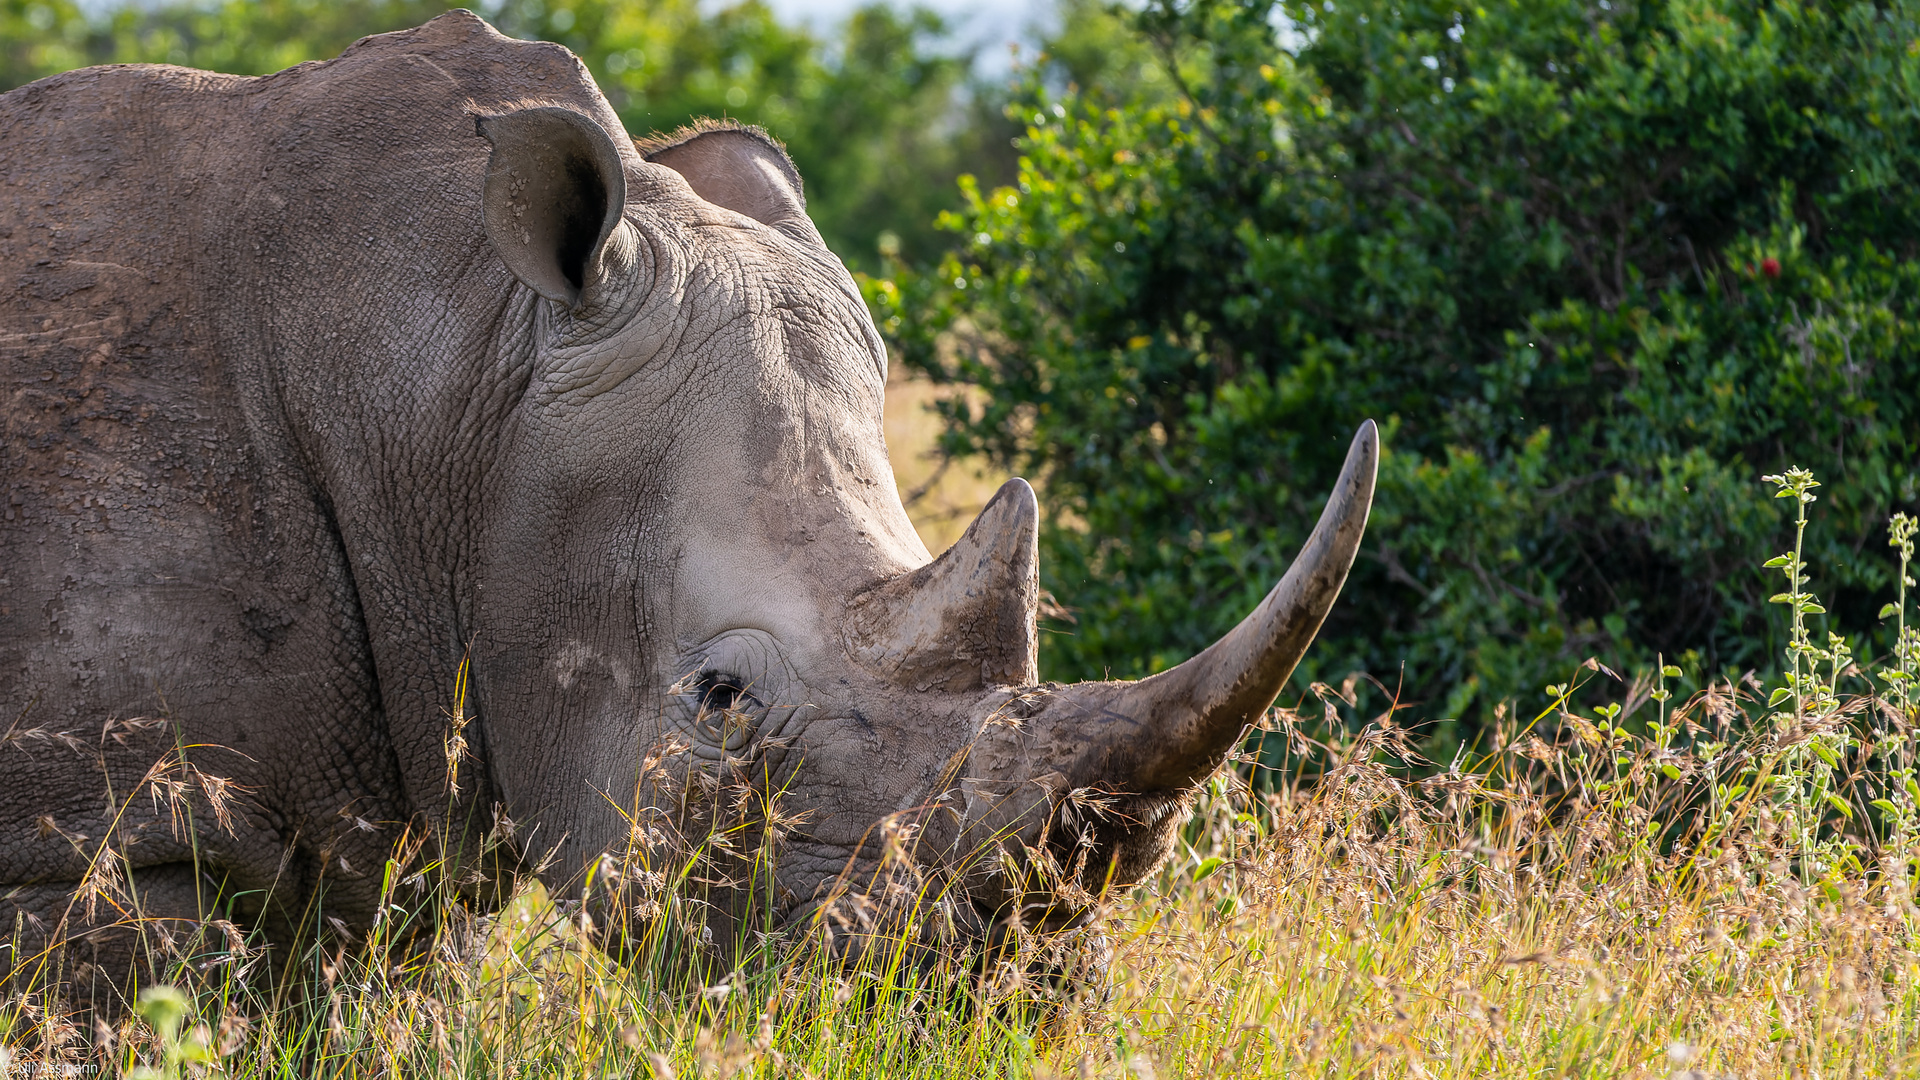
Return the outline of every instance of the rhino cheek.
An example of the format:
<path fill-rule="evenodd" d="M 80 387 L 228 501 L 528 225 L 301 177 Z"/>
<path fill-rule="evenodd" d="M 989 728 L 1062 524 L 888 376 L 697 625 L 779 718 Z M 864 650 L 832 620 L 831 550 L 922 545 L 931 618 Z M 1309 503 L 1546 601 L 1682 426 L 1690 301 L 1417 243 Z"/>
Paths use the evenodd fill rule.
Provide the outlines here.
<path fill-rule="evenodd" d="M 565 643 L 547 663 L 546 722 L 515 729 L 496 723 L 489 726 L 493 773 L 501 791 L 517 848 L 530 865 L 548 865 L 544 877 L 552 887 L 569 887 L 603 852 L 616 850 L 626 841 L 627 820 L 637 809 L 644 730 L 636 707 L 630 664 L 617 656 L 573 639 Z"/>
<path fill-rule="evenodd" d="M 569 500 L 570 491 L 539 490 L 546 477 L 531 469 L 520 483 L 531 493 L 510 502 L 491 519 L 472 650 L 476 703 L 489 771 L 518 830 L 517 847 L 531 864 L 553 854 L 555 874 L 574 875 L 589 859 L 587 852 L 619 841 L 624 828 L 616 808 L 630 807 L 646 726 L 660 700 L 651 641 L 642 629 L 654 617 L 640 605 L 662 585 L 632 553 L 658 516 L 631 517 L 632 510 L 609 500 Z"/>
<path fill-rule="evenodd" d="M 596 648 L 587 642 L 577 639 L 569 639 L 558 648 L 549 664 L 557 690 L 564 694 L 572 691 L 576 683 L 585 679 L 600 678 L 611 682 L 613 692 L 620 697 L 628 696 L 633 688 L 633 677 L 631 668 L 625 660 Z"/>

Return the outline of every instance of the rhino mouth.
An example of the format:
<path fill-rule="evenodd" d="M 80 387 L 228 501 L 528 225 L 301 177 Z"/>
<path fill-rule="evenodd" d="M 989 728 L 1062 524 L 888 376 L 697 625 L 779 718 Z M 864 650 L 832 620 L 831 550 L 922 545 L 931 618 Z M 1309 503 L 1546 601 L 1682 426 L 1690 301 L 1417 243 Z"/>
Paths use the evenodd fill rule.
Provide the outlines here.
<path fill-rule="evenodd" d="M 1025 889 L 1007 889 L 1005 898 L 986 899 L 975 893 L 967 898 L 981 931 L 975 935 L 996 952 L 1023 936 L 1043 937 L 1091 928 L 1100 922 L 1110 896 L 1144 880 L 1165 861 L 1192 806 L 1191 792 L 1167 791 L 1094 795 L 1085 791 L 1071 793 L 1055 808 L 1054 817 L 1038 848 L 1027 850 L 1028 878 Z"/>
<path fill-rule="evenodd" d="M 1170 790 L 1124 796 L 1119 807 L 1111 814 L 1117 821 L 1123 823 L 1131 833 L 1178 826 L 1176 816 L 1182 819 L 1191 805 L 1192 795 L 1191 790 Z"/>
<path fill-rule="evenodd" d="M 1095 898 L 1113 889 L 1133 886 L 1157 869 L 1171 851 L 1178 832 L 1193 806 L 1193 791 L 1189 789 L 1104 794 L 1075 792 L 1062 801 L 1048 839 L 1051 857 L 1076 887 L 1063 890 L 1070 895 L 1092 894 Z"/>

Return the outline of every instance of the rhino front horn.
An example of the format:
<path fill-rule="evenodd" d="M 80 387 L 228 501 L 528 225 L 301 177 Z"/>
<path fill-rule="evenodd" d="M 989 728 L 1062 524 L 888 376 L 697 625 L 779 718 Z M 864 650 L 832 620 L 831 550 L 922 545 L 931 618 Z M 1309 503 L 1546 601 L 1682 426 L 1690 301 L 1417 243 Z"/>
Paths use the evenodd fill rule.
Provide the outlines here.
<path fill-rule="evenodd" d="M 1085 748 L 1079 771 L 1086 782 L 1097 781 L 1138 793 L 1186 789 L 1208 777 L 1276 697 L 1319 629 L 1345 581 L 1366 527 L 1377 470 L 1379 435 L 1371 419 L 1356 432 L 1340 476 L 1312 535 L 1284 576 L 1260 605 L 1223 638 L 1177 667 L 1135 682 L 1083 682 L 1059 689 L 1044 710 Z"/>
<path fill-rule="evenodd" d="M 927 565 L 871 589 L 852 600 L 846 625 L 848 651 L 866 666 L 912 689 L 961 692 L 1001 685 L 1027 686 L 1038 682 L 1036 618 L 1038 602 L 1037 551 L 1038 504 L 1032 487 L 1017 477 L 1002 486 L 963 535 L 949 550 Z"/>

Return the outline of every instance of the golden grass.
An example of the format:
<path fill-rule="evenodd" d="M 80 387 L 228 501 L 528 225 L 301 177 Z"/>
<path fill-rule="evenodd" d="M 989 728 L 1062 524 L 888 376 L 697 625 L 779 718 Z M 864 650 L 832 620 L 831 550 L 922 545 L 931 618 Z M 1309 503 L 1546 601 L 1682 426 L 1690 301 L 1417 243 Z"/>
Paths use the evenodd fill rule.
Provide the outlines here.
<path fill-rule="evenodd" d="M 1106 898 L 1097 928 L 1049 938 L 1016 931 L 1014 955 L 916 951 L 915 906 L 895 941 L 882 935 L 849 964 L 821 946 L 820 928 L 755 937 L 737 970 L 702 974 L 674 958 L 700 952 L 703 860 L 730 858 L 761 878 L 783 827 L 777 806 L 721 822 L 695 851 L 639 849 L 623 878 L 633 931 L 624 964 L 600 950 L 591 922 L 529 881 L 494 915 L 472 914 L 427 867 L 387 866 L 388 916 L 372 933 L 282 960 L 283 985 L 262 985 L 239 929 L 218 920 L 173 941 L 169 985 L 147 989 L 138 1015 L 85 1030 L 36 987 L 0 1000 L 0 1075 L 82 1075 L 89 1064 L 129 1076 L 778 1077 L 1486 1077 L 1831 1078 L 1920 1076 L 1920 910 L 1913 904 L 1920 812 L 1914 731 L 1920 636 L 1901 612 L 1895 656 L 1864 672 L 1838 637 L 1813 646 L 1801 615 L 1816 612 L 1796 547 L 1777 560 L 1794 614 L 1788 685 L 1768 691 L 1750 678 L 1710 685 L 1674 709 L 1666 665 L 1626 683 L 1622 701 L 1577 710 L 1581 682 L 1612 674 L 1590 659 L 1531 720 L 1500 714 L 1486 748 L 1443 767 L 1420 758 L 1392 708 L 1360 725 L 1354 684 L 1312 687 L 1325 710 L 1315 742 L 1298 712 L 1276 709 L 1253 758 L 1209 782 L 1174 857 L 1142 888 Z M 170 803 L 212 795 L 169 774 L 148 781 Z M 1902 515 L 1892 530 L 1905 582 L 1916 528 Z M 1812 478 L 1790 473 L 1781 486 L 1804 497 Z"/>
<path fill-rule="evenodd" d="M 942 395 L 967 392 L 962 388 L 939 387 L 895 364 L 890 371 L 885 399 L 884 432 L 897 487 L 911 521 L 931 553 L 937 556 L 953 544 L 1009 475 L 976 458 L 946 459 L 939 454 L 940 417 L 929 409 Z"/>
<path fill-rule="evenodd" d="M 1281 812 L 1274 832 L 1244 846 L 1231 883 L 1176 888 L 1166 900 L 1128 905 L 1115 1004 L 1102 1025 L 1063 1045 L 1054 1062 L 1058 1070 L 1086 1055 L 1101 1075 L 1114 1075 L 1112 1041 L 1121 1038 L 1163 1075 L 1484 1077 L 1589 1076 L 1803 1077 L 1898 1076 L 1920 1074 L 1912 907 L 1899 883 L 1844 882 L 1830 894 L 1805 888 L 1784 865 L 1743 865 L 1733 852 L 1691 874 L 1669 855 L 1634 863 L 1599 856 L 1621 837 L 1573 834 L 1561 864 L 1535 865 L 1503 844 L 1519 838 L 1457 825 L 1428 792 L 1356 777 Z M 1384 812 L 1424 820 L 1411 830 L 1368 820 Z"/>
<path fill-rule="evenodd" d="M 751 964 L 716 985 L 691 984 L 662 965 L 614 963 L 530 883 L 494 918 L 472 919 L 450 904 L 424 953 L 402 952 L 382 936 L 312 958 L 313 1007 L 270 1011 L 221 964 L 218 938 L 183 949 L 176 982 L 196 988 L 173 1040 L 131 1017 L 112 1036 L 111 1066 L 153 1065 L 161 1075 L 736 1076 L 926 1076 L 1835 1077 L 1920 1075 L 1920 972 L 1908 837 L 1878 833 L 1830 860 L 1796 842 L 1789 799 L 1747 798 L 1727 782 L 1784 764 L 1816 735 L 1788 732 L 1724 742 L 1687 712 L 1668 718 L 1694 735 L 1683 745 L 1573 715 L 1559 689 L 1552 739 L 1515 735 L 1475 769 L 1405 776 L 1406 736 L 1383 715 L 1347 743 L 1316 746 L 1281 726 L 1309 780 L 1256 798 L 1227 773 L 1207 789 L 1178 856 L 1148 885 L 1114 901 L 1103 922 L 1113 950 L 1109 980 L 1074 986 L 1062 1006 L 1013 966 L 969 966 L 965 959 L 917 972 L 884 950 L 851 971 L 804 945 L 789 964 Z M 94 1061 L 85 1032 L 67 1032 L 17 1000 L 8 1008 L 16 1076 L 30 1043 L 53 1036 L 56 1061 Z M 1729 716 L 1741 701 L 1727 689 L 1695 699 L 1694 713 Z"/>

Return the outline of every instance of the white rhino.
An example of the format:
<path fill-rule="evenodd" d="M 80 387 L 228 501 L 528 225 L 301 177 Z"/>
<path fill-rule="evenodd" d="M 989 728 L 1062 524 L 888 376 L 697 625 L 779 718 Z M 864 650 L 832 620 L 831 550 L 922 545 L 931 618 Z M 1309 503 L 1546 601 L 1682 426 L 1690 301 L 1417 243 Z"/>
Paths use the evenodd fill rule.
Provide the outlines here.
<path fill-rule="evenodd" d="M 587 878 L 632 893 L 634 836 L 652 842 L 777 796 L 786 825 L 766 874 L 713 888 L 709 927 L 721 955 L 742 929 L 815 927 L 841 903 L 863 919 L 904 876 L 955 939 L 1075 920 L 1099 891 L 1137 882 L 1165 858 L 1190 798 L 1276 696 L 1337 595 L 1365 527 L 1378 449 L 1368 422 L 1302 556 L 1255 613 L 1199 657 L 1138 683 L 1038 684 L 1035 493 L 1011 480 L 950 552 L 933 561 L 900 505 L 881 436 L 886 352 L 853 282 L 807 219 L 800 179 L 779 146 L 757 130 L 713 123 L 636 145 L 575 56 L 557 46 L 510 40 L 464 11 L 413 30 L 363 39 L 336 59 L 253 79 L 141 64 L 76 70 L 0 96 L 0 386 L 0 870 L 1 976 L 42 978 L 56 962 L 81 996 L 124 985 L 167 923 L 223 916 L 284 942 L 302 925 L 364 930 L 376 920 L 385 863 L 400 841 L 498 878 L 536 869 L 557 896 L 576 897 Z M 474 857 L 513 821 L 504 864 Z"/>

